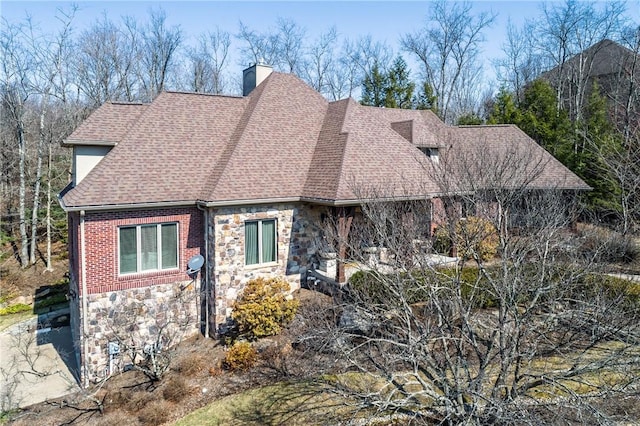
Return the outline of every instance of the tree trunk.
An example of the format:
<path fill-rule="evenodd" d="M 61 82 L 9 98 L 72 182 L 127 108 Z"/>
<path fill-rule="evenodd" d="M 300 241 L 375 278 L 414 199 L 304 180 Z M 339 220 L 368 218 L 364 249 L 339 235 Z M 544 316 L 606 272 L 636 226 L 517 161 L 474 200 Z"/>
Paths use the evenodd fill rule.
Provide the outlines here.
<path fill-rule="evenodd" d="M 19 220 L 21 247 L 20 261 L 22 268 L 26 268 L 28 265 L 28 240 L 26 218 L 26 204 L 25 200 L 26 196 L 26 175 L 25 171 L 26 155 L 26 149 L 24 137 L 24 125 L 22 121 L 18 121 L 17 128 L 19 159 Z"/>
<path fill-rule="evenodd" d="M 53 271 L 51 263 L 52 242 L 51 229 L 51 192 L 52 190 L 51 185 L 52 173 L 51 175 L 52 161 L 52 152 L 51 141 L 49 141 L 48 146 L 48 157 L 47 180 L 47 195 L 46 218 L 46 235 L 47 241 L 46 264 L 46 271 Z"/>
<path fill-rule="evenodd" d="M 37 243 L 38 235 L 37 229 L 38 221 L 38 215 L 40 204 L 40 189 L 42 173 L 42 163 L 43 151 L 42 147 L 44 143 L 44 121 L 45 109 L 44 105 L 40 115 L 39 129 L 40 137 L 38 144 L 36 172 L 33 199 L 33 206 L 31 222 L 31 235 L 30 256 L 29 261 L 33 266 L 36 262 Z M 46 100 L 42 103 L 46 104 Z"/>

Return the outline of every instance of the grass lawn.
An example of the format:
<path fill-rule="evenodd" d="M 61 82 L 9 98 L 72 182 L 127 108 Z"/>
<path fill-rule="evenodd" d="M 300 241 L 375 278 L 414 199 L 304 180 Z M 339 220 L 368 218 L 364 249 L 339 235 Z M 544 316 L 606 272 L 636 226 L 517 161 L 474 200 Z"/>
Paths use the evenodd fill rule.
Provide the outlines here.
<path fill-rule="evenodd" d="M 304 425 L 324 423 L 333 416 L 344 418 L 350 415 L 349 410 L 341 400 L 327 392 L 322 384 L 302 382 L 298 383 L 284 383 L 253 389 L 239 394 L 227 396 L 191 413 L 174 424 L 178 426 L 207 426 L 240 424 L 245 425 L 285 424 L 290 425 Z"/>

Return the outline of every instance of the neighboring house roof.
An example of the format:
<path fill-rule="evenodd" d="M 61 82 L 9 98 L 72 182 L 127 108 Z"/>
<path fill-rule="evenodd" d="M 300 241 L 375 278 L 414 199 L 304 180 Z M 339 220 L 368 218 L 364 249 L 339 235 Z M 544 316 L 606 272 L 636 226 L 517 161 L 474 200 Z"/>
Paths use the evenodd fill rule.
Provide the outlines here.
<path fill-rule="evenodd" d="M 332 204 L 350 204 L 367 197 L 365 191 L 375 191 L 376 197 L 413 198 L 441 194 L 442 188 L 425 167 L 425 156 L 417 147 L 441 148 L 445 152 L 482 144 L 490 151 L 498 151 L 515 143 L 536 147 L 548 160 L 549 167 L 539 181 L 541 186 L 587 189 L 585 184 L 514 126 L 490 127 L 451 127 L 444 124 L 430 111 L 389 109 L 361 106 L 352 99 L 330 102 L 293 75 L 274 72 L 245 98 L 189 93 L 164 92 L 148 105 L 106 103 L 95 112 L 65 141 L 69 145 L 104 141 L 116 146 L 77 186 L 61 196 L 66 209 L 119 208 L 130 206 L 173 203 L 246 204 L 284 200 L 303 200 Z"/>
<path fill-rule="evenodd" d="M 562 67 L 565 73 L 575 74 L 579 69 L 590 77 L 599 77 L 619 74 L 621 70 L 625 70 L 634 58 L 634 52 L 626 47 L 618 43 L 608 39 L 604 39 L 589 47 L 568 59 Z M 551 80 L 558 79 L 560 75 L 561 66 L 559 65 L 544 73 L 542 77 Z"/>

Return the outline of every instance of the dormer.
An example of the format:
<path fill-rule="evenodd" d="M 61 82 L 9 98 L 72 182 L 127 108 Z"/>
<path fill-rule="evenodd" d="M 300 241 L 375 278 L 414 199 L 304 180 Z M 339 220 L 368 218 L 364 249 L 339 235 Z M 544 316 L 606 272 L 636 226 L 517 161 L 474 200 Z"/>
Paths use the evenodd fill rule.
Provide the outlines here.
<path fill-rule="evenodd" d="M 391 124 L 392 129 L 418 148 L 425 155 L 434 162 L 439 162 L 440 150 L 446 146 L 421 120 L 412 120 L 393 122 Z"/>

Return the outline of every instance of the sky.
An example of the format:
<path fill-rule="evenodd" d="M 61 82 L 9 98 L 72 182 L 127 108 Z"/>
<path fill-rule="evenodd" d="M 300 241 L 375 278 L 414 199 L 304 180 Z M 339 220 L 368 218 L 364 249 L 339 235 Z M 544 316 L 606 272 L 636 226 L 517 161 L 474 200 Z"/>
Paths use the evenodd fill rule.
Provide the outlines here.
<path fill-rule="evenodd" d="M 262 32 L 274 27 L 278 18 L 290 18 L 305 29 L 311 40 L 334 24 L 341 38 L 354 40 L 369 33 L 375 41 L 385 41 L 399 54 L 399 39 L 404 34 L 415 31 L 422 27 L 429 10 L 429 1 L 236 1 L 131 1 L 85 1 L 75 2 L 80 7 L 75 18 L 75 27 L 81 30 L 88 27 L 105 13 L 111 20 L 118 21 L 121 16 L 131 16 L 146 20 L 149 10 L 161 7 L 166 12 L 168 25 L 180 25 L 187 43 L 191 44 L 196 37 L 217 26 L 232 34 L 237 34 L 240 20 L 252 30 Z M 536 1 L 484 1 L 472 1 L 474 12 L 479 13 L 485 11 L 497 13 L 497 18 L 493 26 L 486 31 L 486 41 L 482 57 L 485 64 L 485 73 L 491 76 L 493 71 L 490 60 L 501 56 L 501 48 L 505 38 L 507 23 L 510 19 L 519 28 L 527 18 L 533 18 L 541 14 L 541 3 Z M 45 30 L 54 26 L 56 9 L 67 9 L 71 3 L 66 1 L 10 1 L 0 0 L 0 15 L 10 23 L 22 21 L 28 15 Z M 636 22 L 640 22 L 640 1 L 632 0 L 629 4 L 629 17 Z M 246 64 L 232 63 L 230 71 L 236 66 L 239 74 Z"/>

